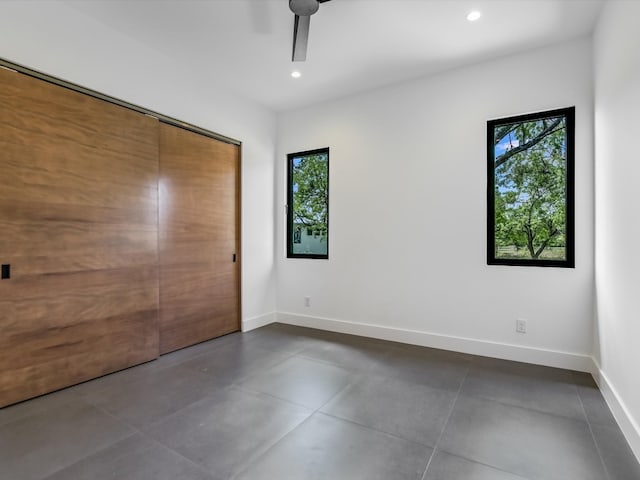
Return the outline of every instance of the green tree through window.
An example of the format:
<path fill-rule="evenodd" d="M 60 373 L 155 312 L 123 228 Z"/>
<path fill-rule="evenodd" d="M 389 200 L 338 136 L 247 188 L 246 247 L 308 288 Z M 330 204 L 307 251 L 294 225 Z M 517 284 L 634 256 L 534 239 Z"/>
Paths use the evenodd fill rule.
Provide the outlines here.
<path fill-rule="evenodd" d="M 573 152 L 574 108 L 488 121 L 489 199 L 488 262 L 502 264 L 556 266 L 573 267 Z"/>
<path fill-rule="evenodd" d="M 292 258 L 328 258 L 328 222 L 329 148 L 288 154 L 288 188 L 287 257 Z M 295 232 L 300 232 L 299 238 L 295 236 Z"/>

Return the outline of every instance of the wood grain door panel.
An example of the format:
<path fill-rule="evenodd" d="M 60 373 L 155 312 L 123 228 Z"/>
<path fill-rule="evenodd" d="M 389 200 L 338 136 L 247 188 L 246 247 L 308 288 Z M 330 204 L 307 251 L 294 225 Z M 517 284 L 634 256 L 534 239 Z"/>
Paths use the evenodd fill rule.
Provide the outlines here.
<path fill-rule="evenodd" d="M 0 230 L 0 262 L 12 264 L 12 278 L 0 282 L 0 407 L 156 358 L 158 354 L 158 189 L 158 120 L 100 100 L 20 74 L 0 69 Z"/>
<path fill-rule="evenodd" d="M 239 263 L 233 263 L 232 256 L 239 253 L 239 147 L 166 124 L 160 124 L 160 178 L 159 185 L 160 207 L 159 213 L 160 273 L 160 352 L 165 353 L 213 338 L 239 329 Z"/>

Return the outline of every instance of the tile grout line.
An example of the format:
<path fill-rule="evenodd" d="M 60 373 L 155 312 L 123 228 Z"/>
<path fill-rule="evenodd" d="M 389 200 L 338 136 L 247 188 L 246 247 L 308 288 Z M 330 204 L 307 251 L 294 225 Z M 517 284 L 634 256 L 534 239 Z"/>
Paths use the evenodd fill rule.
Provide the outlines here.
<path fill-rule="evenodd" d="M 345 390 L 353 384 L 349 383 L 342 389 L 336 393 L 337 394 L 320 407 L 315 410 L 312 410 L 309 416 L 304 420 L 287 432 L 261 453 L 249 461 L 244 467 L 231 477 L 232 480 L 250 467 L 255 462 L 265 455 L 281 441 L 287 436 L 295 430 L 299 428 L 304 424 L 312 419 L 315 414 L 321 415 L 362 428 L 366 430 L 370 430 L 402 441 L 429 448 L 432 448 L 430 446 L 414 440 L 410 440 L 392 433 L 369 426 L 361 424 L 355 421 L 339 417 L 326 412 L 321 411 L 322 406 L 323 407 Z M 277 397 L 271 396 L 273 395 L 263 394 L 279 400 L 283 400 Z M 292 405 L 299 406 L 301 405 L 290 402 L 286 402 Z M 261 392 L 249 391 L 252 393 L 263 393 Z"/>
<path fill-rule="evenodd" d="M 116 440 L 107 444 L 102 447 L 95 450 L 67 465 L 63 466 L 44 477 L 40 480 L 46 480 L 75 465 L 113 446 L 134 436 L 138 433 L 141 433 L 134 427 L 127 422 L 120 419 L 99 407 L 90 403 L 84 399 L 80 399 L 84 404 L 95 409 L 116 421 L 117 423 L 126 426 L 133 431 Z"/>
<path fill-rule="evenodd" d="M 295 355 L 304 359 L 325 365 L 332 366 L 344 369 L 353 369 L 355 373 L 361 372 L 366 373 L 370 372 L 374 367 L 374 366 L 364 369 L 353 367 L 349 367 L 343 364 L 329 360 L 322 359 L 308 356 L 303 354 L 305 353 L 303 352 L 295 354 Z"/>
<path fill-rule="evenodd" d="M 106 449 L 124 440 L 132 437 L 137 434 L 156 445 L 168 450 L 174 453 L 194 466 L 200 471 L 206 474 L 213 480 L 214 478 L 211 473 L 203 469 L 203 467 L 177 451 L 163 444 L 145 433 L 141 428 L 134 425 L 125 420 L 118 417 L 103 408 L 99 406 L 93 405 L 93 406 L 112 418 L 132 429 L 135 432 L 123 438 L 97 451 L 90 455 L 85 457 L 74 464 L 86 459 L 88 457 Z M 168 415 L 162 419 L 152 422 L 146 427 L 148 427 L 160 421 L 172 416 L 179 412 L 177 411 Z M 205 399 L 203 398 L 193 403 L 197 403 L 200 401 Z"/>
<path fill-rule="evenodd" d="M 287 403 L 295 406 L 302 407 L 311 411 L 311 415 L 317 412 L 331 401 L 354 383 L 356 383 L 350 379 L 362 372 L 349 369 L 346 367 L 320 361 L 303 356 L 299 353 L 295 353 L 283 360 L 255 374 L 250 375 L 240 380 L 229 385 L 245 392 L 256 394 L 261 394 Z M 322 366 L 329 366 L 343 370 L 347 373 L 350 380 L 332 395 L 322 404 L 316 408 L 279 397 L 273 394 L 269 393 L 243 385 L 244 382 L 269 370 L 293 358 L 294 356 Z"/>
<path fill-rule="evenodd" d="M 523 410 L 537 414 L 554 417 L 559 419 L 563 419 L 571 422 L 584 423 L 588 423 L 587 421 L 577 418 L 553 412 L 546 411 L 534 408 L 516 404 L 517 403 L 510 403 L 506 401 L 493 398 L 479 394 L 470 394 L 469 392 L 468 396 L 472 398 L 498 404 L 502 406 L 517 409 Z"/>
<path fill-rule="evenodd" d="M 146 428 L 181 413 L 190 407 L 207 399 L 219 392 L 231 388 L 235 388 L 250 393 L 257 393 L 262 394 L 264 393 L 245 388 L 241 388 L 239 382 L 288 360 L 297 354 L 287 354 L 279 351 L 276 353 L 281 353 L 285 358 L 277 362 L 273 365 L 266 367 L 260 372 L 252 374 L 241 380 L 216 387 L 217 391 L 207 393 L 202 397 L 167 414 L 160 418 L 154 420 L 147 425 L 139 427 L 113 414 L 100 405 L 85 397 L 78 393 L 75 393 L 76 398 L 84 403 L 102 411 L 102 412 L 148 438 L 141 428 Z M 161 371 L 170 368 L 180 367 L 184 364 L 201 357 L 212 352 L 205 352 L 184 360 L 184 361 L 166 366 L 161 367 L 156 371 Z M 278 400 L 280 400 L 295 406 L 303 407 L 309 409 L 308 407 L 268 394 L 263 394 Z M 214 378 L 214 376 L 196 369 L 192 369 L 185 367 L 190 371 Z M 128 369 L 124 370 L 105 375 L 116 375 Z M 257 347 L 263 350 L 272 352 L 273 350 Z M 222 345 L 223 348 L 232 345 L 230 342 L 228 345 Z M 152 363 L 147 361 L 144 365 Z M 129 367 L 132 369 L 138 366 Z"/>
<path fill-rule="evenodd" d="M 309 421 L 313 416 L 316 412 L 313 412 L 306 418 L 276 439 L 273 443 L 269 445 L 260 452 L 256 453 L 247 462 L 243 464 L 241 468 L 228 479 L 230 480 L 236 479 L 240 475 L 251 467 L 255 463 L 265 456 L 282 441 L 293 432 Z"/>
<path fill-rule="evenodd" d="M 597 452 L 602 466 L 606 476 L 609 480 L 611 479 L 611 475 L 606 465 L 600 448 L 594 434 L 591 423 L 589 419 L 577 385 L 574 382 L 573 384 L 585 417 L 586 423 L 589 429 L 590 434 Z"/>
<path fill-rule="evenodd" d="M 434 448 L 427 444 L 413 440 L 405 438 L 393 433 L 378 429 L 378 428 L 362 424 L 355 421 L 337 416 L 326 412 L 321 411 L 317 411 L 313 413 L 317 413 L 321 415 L 329 417 L 336 420 L 341 421 L 369 430 L 389 436 L 399 440 L 417 445 L 428 448 Z"/>
<path fill-rule="evenodd" d="M 308 409 L 311 412 L 308 417 L 281 436 L 261 452 L 255 455 L 240 468 L 229 480 L 232 480 L 236 478 L 258 461 L 265 456 L 289 435 L 309 421 L 316 413 L 323 414 L 320 410 L 322 408 L 353 384 L 350 380 L 345 386 L 340 389 L 324 403 L 315 409 L 310 409 L 309 407 L 287 400 L 278 397 L 264 392 L 262 392 L 245 387 L 243 388 L 238 385 L 237 387 L 242 391 L 255 394 L 261 394 L 292 405 Z M 287 360 L 295 356 L 299 356 L 305 359 L 308 359 L 298 352 L 287 358 Z M 350 378 L 355 374 L 348 370 Z M 317 363 L 324 364 L 321 362 L 315 362 Z"/>
<path fill-rule="evenodd" d="M 211 480 L 215 480 L 215 477 L 201 465 L 195 462 L 189 458 L 185 456 L 179 452 L 163 444 L 154 438 L 147 435 L 143 432 L 139 431 L 140 435 L 145 439 L 156 445 L 162 449 L 167 450 L 178 456 L 193 466 L 199 471 L 203 473 L 208 476 Z"/>
<path fill-rule="evenodd" d="M 387 435 L 391 436 L 400 440 L 412 443 L 429 448 L 435 448 L 435 444 L 432 445 L 411 439 L 406 438 L 394 433 L 383 430 L 370 425 L 366 425 L 352 419 L 344 418 L 326 411 L 322 411 L 322 409 L 338 397 L 349 388 L 361 381 L 360 378 L 354 382 L 347 384 L 344 388 L 339 391 L 320 407 L 313 412 L 313 414 L 317 413 L 367 429 Z M 444 392 L 451 392 L 450 390 L 442 389 L 426 385 L 418 384 L 430 389 L 443 391 Z M 385 376 L 379 375 L 380 378 L 386 378 Z M 454 404 L 457 397 L 457 393 L 454 399 Z M 375 376 L 377 375 L 365 374 L 369 376 Z"/>
<path fill-rule="evenodd" d="M 165 420 L 175 415 L 180 413 L 184 410 L 211 397 L 213 395 L 230 387 L 232 385 L 226 385 L 219 387 L 214 387 L 219 391 L 206 393 L 200 398 L 160 417 L 151 421 L 147 424 L 139 427 L 120 417 L 110 412 L 103 406 L 95 402 L 88 398 L 80 398 L 83 402 L 99 410 L 114 419 L 131 428 L 140 433 L 144 433 L 140 428 L 146 428 Z"/>
<path fill-rule="evenodd" d="M 120 438 L 92 451 L 86 455 L 50 473 L 45 477 L 40 480 L 46 480 L 75 465 L 119 443 L 132 437 L 137 433 L 140 433 L 137 428 L 127 422 L 116 417 L 99 406 L 95 405 L 88 400 L 73 392 L 72 392 L 75 397 L 75 400 L 102 413 L 106 416 L 116 421 L 116 423 L 124 426 L 133 431 L 128 433 Z M 38 415 L 46 412 L 40 412 L 35 415 Z M 65 388 L 73 388 L 73 386 Z"/>
<path fill-rule="evenodd" d="M 344 392 L 358 382 L 356 381 L 358 380 L 351 381 L 351 380 L 348 382 L 333 395 L 329 398 L 321 405 L 314 410 L 313 413 L 324 413 L 319 411 L 331 402 Z M 350 373 L 350 377 L 354 376 Z"/>
<path fill-rule="evenodd" d="M 230 385 L 246 393 L 257 395 L 262 395 L 285 403 L 297 407 L 307 409 L 310 413 L 304 420 L 286 432 L 269 445 L 262 451 L 253 456 L 229 479 L 232 480 L 236 478 L 266 455 L 289 435 L 307 422 L 317 413 L 323 413 L 319 410 L 334 398 L 352 385 L 350 380 L 345 386 L 340 389 L 324 403 L 315 409 L 309 407 L 289 400 L 278 397 L 274 395 L 244 386 L 240 383 Z M 300 355 L 300 351 L 292 354 L 282 361 L 277 364 L 279 364 L 294 357 L 300 357 L 308 360 L 312 360 Z M 351 377 L 354 372 L 348 371 Z M 323 365 L 327 365 L 320 362 L 314 362 Z M 265 370 L 276 366 L 275 365 Z"/>
<path fill-rule="evenodd" d="M 446 419 L 434 445 L 433 450 L 428 460 L 423 473 L 421 480 L 426 480 L 426 476 L 429 468 L 433 459 L 438 448 L 439 443 L 449 422 L 452 415 L 461 392 L 463 386 L 468 376 L 471 369 L 471 361 L 470 359 L 467 369 L 463 378 L 460 384 L 454 400 L 448 414 Z"/>
<path fill-rule="evenodd" d="M 256 395 L 262 395 L 278 401 L 280 401 L 292 406 L 303 408 L 310 411 L 310 416 L 317 411 L 314 409 L 302 404 L 294 402 L 290 400 L 279 397 L 275 395 L 257 390 L 243 385 L 239 383 L 240 384 L 232 384 L 227 388 L 234 388 L 247 394 Z"/>
<path fill-rule="evenodd" d="M 496 466 L 480 461 L 469 458 L 462 455 L 444 450 L 439 450 L 447 455 L 451 456 L 486 467 L 492 470 L 498 471 L 523 480 L 535 480 L 528 477 L 525 477 L 517 473 L 512 472 Z"/>

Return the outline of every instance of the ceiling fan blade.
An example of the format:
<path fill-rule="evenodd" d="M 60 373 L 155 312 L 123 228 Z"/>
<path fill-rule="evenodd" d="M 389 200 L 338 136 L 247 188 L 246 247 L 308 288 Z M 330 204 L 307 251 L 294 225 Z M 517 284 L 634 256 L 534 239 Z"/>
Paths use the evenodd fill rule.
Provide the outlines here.
<path fill-rule="evenodd" d="M 306 61 L 307 46 L 309 33 L 310 20 L 310 16 L 303 16 L 295 15 L 294 24 L 293 44 L 292 61 Z"/>

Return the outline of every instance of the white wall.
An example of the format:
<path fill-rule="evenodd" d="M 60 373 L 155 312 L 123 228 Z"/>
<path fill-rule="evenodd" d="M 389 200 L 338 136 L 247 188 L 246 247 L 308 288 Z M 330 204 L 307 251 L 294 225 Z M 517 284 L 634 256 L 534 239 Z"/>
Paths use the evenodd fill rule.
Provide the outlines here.
<path fill-rule="evenodd" d="M 274 191 L 275 115 L 265 108 L 216 89 L 215 83 L 208 79 L 191 77 L 187 69 L 161 54 L 63 4 L 49 1 L 5 1 L 0 2 L 0 57 L 156 111 L 242 141 L 242 280 L 243 320 L 249 323 L 271 318 L 275 309 L 274 266 Z"/>
<path fill-rule="evenodd" d="M 278 121 L 277 195 L 282 207 L 285 203 L 285 162 L 287 153 L 330 146 L 330 260 L 286 259 L 284 207 L 277 209 L 278 318 L 283 321 L 539 363 L 588 370 L 593 338 L 593 125 L 591 43 L 586 39 L 476 65 L 280 115 Z M 486 266 L 486 121 L 493 118 L 576 105 L 576 269 Z M 515 333 L 515 318 L 528 319 L 528 334 Z M 312 306 L 305 309 L 304 296 L 311 296 Z"/>
<path fill-rule="evenodd" d="M 594 46 L 595 53 L 596 183 L 596 287 L 597 291 L 596 356 L 600 369 L 600 383 L 602 390 L 637 456 L 640 458 L 640 337 L 640 215 L 640 168 L 637 141 L 640 130 L 640 67 L 638 19 L 640 15 L 640 3 L 629 1 L 609 2 L 605 7 L 596 32 Z"/>

